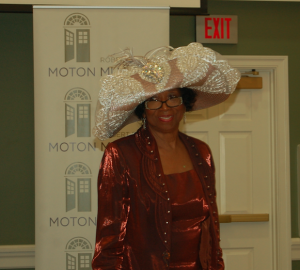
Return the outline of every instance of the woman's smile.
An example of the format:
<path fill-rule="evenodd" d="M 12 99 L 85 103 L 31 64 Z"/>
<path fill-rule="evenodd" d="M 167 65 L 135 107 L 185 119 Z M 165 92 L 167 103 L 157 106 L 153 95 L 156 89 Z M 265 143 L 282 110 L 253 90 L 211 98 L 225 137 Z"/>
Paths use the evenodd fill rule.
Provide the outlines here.
<path fill-rule="evenodd" d="M 172 121 L 174 117 L 171 115 L 165 115 L 167 116 L 162 116 L 158 117 L 160 121 L 164 122 L 168 122 Z"/>

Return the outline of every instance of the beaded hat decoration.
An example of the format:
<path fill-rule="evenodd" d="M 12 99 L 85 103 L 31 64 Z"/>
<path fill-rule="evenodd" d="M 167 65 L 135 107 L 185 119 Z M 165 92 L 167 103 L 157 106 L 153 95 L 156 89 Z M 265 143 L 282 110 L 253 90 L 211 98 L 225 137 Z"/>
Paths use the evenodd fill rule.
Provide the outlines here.
<path fill-rule="evenodd" d="M 94 135 L 102 141 L 113 136 L 122 128 L 128 124 L 139 121 L 134 111 L 138 105 L 156 94 L 172 89 L 186 87 L 194 90 L 197 94 L 195 103 L 193 106 L 192 111 L 203 109 L 216 105 L 224 101 L 233 93 L 240 78 L 240 74 L 238 70 L 229 66 L 228 62 L 222 59 L 218 53 L 208 48 L 204 47 L 199 43 L 192 43 L 187 46 L 175 48 L 169 47 L 161 47 L 149 52 L 143 57 L 133 56 L 131 52 L 127 49 L 115 55 L 118 59 L 115 64 L 113 74 L 102 77 L 100 81 L 100 88 L 97 105 L 95 126 L 93 130 Z"/>

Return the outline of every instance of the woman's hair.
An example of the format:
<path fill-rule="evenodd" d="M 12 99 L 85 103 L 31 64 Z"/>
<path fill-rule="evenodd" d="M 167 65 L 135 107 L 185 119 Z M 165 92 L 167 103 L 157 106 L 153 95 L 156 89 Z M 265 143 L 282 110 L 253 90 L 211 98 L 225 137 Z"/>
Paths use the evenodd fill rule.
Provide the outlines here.
<path fill-rule="evenodd" d="M 179 89 L 183 100 L 183 103 L 186 109 L 186 111 L 191 111 L 194 104 L 196 100 L 196 95 L 197 95 L 195 91 L 189 88 L 181 88 Z M 141 120 L 145 111 L 145 100 L 143 103 L 139 104 L 136 108 L 134 112 L 136 116 Z"/>

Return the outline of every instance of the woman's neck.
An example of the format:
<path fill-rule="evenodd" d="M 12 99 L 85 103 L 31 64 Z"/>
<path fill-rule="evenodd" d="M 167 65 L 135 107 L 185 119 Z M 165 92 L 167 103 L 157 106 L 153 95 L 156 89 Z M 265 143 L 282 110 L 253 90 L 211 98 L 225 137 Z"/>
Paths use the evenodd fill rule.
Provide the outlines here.
<path fill-rule="evenodd" d="M 179 131 L 178 130 L 170 132 L 161 132 L 154 130 L 150 127 L 148 127 L 150 130 L 156 141 L 159 150 L 160 149 L 161 149 L 169 151 L 173 151 L 179 146 L 180 142 L 180 140 L 178 134 Z"/>
<path fill-rule="evenodd" d="M 193 165 L 188 152 L 183 143 L 179 138 L 178 129 L 175 130 L 175 132 L 161 132 L 157 130 L 152 129 L 149 126 L 149 129 L 156 141 L 160 158 L 161 163 L 164 174 L 168 174 L 179 173 L 193 169 Z"/>

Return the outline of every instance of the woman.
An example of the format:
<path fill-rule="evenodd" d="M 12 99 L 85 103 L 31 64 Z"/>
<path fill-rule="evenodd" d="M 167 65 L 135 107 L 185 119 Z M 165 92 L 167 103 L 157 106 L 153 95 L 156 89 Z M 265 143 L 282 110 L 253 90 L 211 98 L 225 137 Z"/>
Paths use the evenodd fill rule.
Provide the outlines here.
<path fill-rule="evenodd" d="M 239 78 L 239 73 L 228 65 L 226 61 L 218 60 L 215 52 L 195 42 L 185 47 L 181 47 L 171 51 L 165 49 L 157 49 L 143 57 L 133 57 L 125 51 L 125 56 L 121 57 L 116 67 L 116 73 L 102 79 L 96 118 L 95 135 L 102 140 L 114 135 L 123 126 L 142 118 L 143 126 L 135 134 L 109 144 L 104 154 L 99 173 L 98 200 L 98 218 L 95 254 L 92 264 L 94 269 L 193 269 L 224 269 L 221 249 L 219 245 L 219 226 L 215 190 L 214 165 L 209 147 L 203 142 L 178 132 L 179 123 L 186 112 L 209 107 L 224 101 L 234 90 Z"/>

